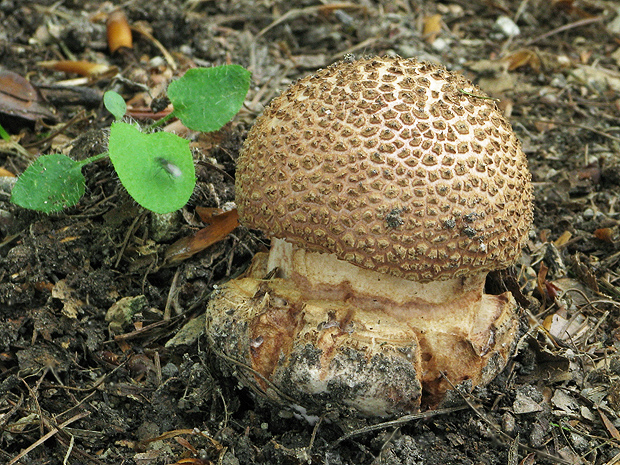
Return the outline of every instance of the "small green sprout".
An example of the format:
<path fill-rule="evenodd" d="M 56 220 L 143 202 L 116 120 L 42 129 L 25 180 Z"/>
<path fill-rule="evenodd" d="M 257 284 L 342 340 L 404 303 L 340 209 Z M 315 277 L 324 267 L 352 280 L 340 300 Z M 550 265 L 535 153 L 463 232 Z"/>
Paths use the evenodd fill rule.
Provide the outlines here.
<path fill-rule="evenodd" d="M 218 130 L 235 116 L 241 107 L 250 86 L 250 73 L 239 65 L 225 65 L 211 68 L 196 68 L 188 70 L 184 76 L 169 85 L 168 94 L 174 108 L 172 113 L 145 130 L 134 124 L 122 121 L 126 111 L 126 104 L 120 95 L 112 91 L 105 92 L 104 105 L 114 116 L 116 121 L 111 125 L 108 148 L 108 152 L 78 162 L 64 155 L 54 154 L 41 156 L 23 172 L 12 190 L 11 201 L 22 207 L 48 213 L 58 212 L 77 203 L 85 192 L 85 180 L 81 170 L 84 165 L 109 157 L 123 185 L 136 202 L 145 208 L 157 213 L 169 213 L 184 206 L 192 194 L 196 181 L 193 157 L 187 140 L 170 133 L 153 131 L 172 117 L 178 117 L 189 129 L 206 132 Z"/>
<path fill-rule="evenodd" d="M 4 141 L 8 142 L 10 141 L 10 137 L 6 130 L 0 124 L 0 139 L 1 137 Z"/>

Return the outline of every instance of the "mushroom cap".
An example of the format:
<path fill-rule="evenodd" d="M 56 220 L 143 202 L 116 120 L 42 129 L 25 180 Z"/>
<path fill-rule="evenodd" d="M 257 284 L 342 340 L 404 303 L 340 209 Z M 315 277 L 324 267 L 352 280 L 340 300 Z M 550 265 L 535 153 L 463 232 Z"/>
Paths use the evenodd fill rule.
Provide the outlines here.
<path fill-rule="evenodd" d="M 298 81 L 271 102 L 249 132 L 237 162 L 236 197 L 241 223 L 312 250 L 333 253 L 340 259 L 368 269 L 420 282 L 449 279 L 511 266 L 518 256 L 532 221 L 532 191 L 526 158 L 512 129 L 491 98 L 465 78 L 438 65 L 395 57 L 377 57 L 340 62 Z"/>

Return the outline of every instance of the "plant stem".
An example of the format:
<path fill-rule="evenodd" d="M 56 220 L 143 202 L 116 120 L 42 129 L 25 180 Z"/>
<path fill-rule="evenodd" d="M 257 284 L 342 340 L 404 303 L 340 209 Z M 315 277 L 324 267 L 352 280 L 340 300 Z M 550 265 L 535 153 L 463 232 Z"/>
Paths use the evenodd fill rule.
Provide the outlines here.
<path fill-rule="evenodd" d="M 109 156 L 109 152 L 104 152 L 99 154 L 81 161 L 76 162 L 80 167 L 84 166 L 90 163 L 93 163 L 99 160 Z"/>
<path fill-rule="evenodd" d="M 148 131 L 151 131 L 162 125 L 172 118 L 174 115 L 174 111 L 173 111 L 167 115 L 156 121 L 148 127 Z"/>

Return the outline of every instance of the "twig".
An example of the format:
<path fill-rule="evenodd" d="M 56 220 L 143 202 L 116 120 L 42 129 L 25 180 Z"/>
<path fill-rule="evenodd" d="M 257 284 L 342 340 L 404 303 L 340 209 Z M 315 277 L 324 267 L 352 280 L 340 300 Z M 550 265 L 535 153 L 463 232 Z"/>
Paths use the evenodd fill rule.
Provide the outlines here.
<path fill-rule="evenodd" d="M 330 450 L 334 448 L 342 442 L 356 436 L 367 433 L 392 427 L 398 427 L 413 421 L 430 418 L 436 416 L 443 415 L 466 409 L 468 408 L 468 405 L 461 405 L 461 406 L 439 409 L 413 414 L 405 415 L 397 419 L 368 426 L 346 433 L 331 444 L 328 449 Z"/>
<path fill-rule="evenodd" d="M 180 273 L 181 267 L 178 267 L 174 275 L 168 294 L 165 305 L 163 319 L 166 320 L 170 320 L 171 314 L 171 307 L 173 304 L 173 300 L 176 300 L 179 291 L 177 287 L 178 279 Z"/>
<path fill-rule="evenodd" d="M 157 49 L 161 52 L 171 69 L 177 70 L 178 66 L 175 59 L 172 55 L 161 42 L 154 37 L 147 29 L 140 24 L 138 24 L 131 27 L 132 30 L 140 34 L 141 34 L 153 43 Z"/>
<path fill-rule="evenodd" d="M 7 465 L 13 465 L 17 463 L 20 459 L 26 455 L 53 436 L 65 427 L 85 417 L 90 415 L 90 412 L 80 412 L 66 421 L 62 423 L 56 427 L 52 429 L 47 433 L 21 452 L 10 461 Z"/>
<path fill-rule="evenodd" d="M 22 406 L 24 399 L 23 393 L 15 404 L 14 403 L 10 410 L 6 413 L 4 413 L 0 419 L 0 430 L 4 430 L 4 426 L 5 426 L 16 411 Z"/>
<path fill-rule="evenodd" d="M 284 445 L 277 443 L 275 439 L 270 440 L 274 444 L 275 448 L 280 449 L 287 453 L 289 455 L 296 458 L 299 462 L 310 463 L 312 462 L 311 455 L 310 453 L 313 447 L 319 427 L 325 417 L 322 415 L 314 426 L 313 430 L 308 446 L 297 448 L 292 449 L 284 446 Z"/>
<path fill-rule="evenodd" d="M 557 34 L 571 29 L 591 24 L 597 22 L 602 21 L 603 18 L 599 16 L 591 18 L 587 18 L 573 22 L 573 23 L 566 24 L 557 28 L 547 32 L 530 40 L 525 43 L 525 45 L 530 45 Z"/>
<path fill-rule="evenodd" d="M 85 111 L 82 111 L 72 117 L 68 122 L 64 124 L 59 128 L 50 133 L 46 138 L 40 139 L 28 144 L 23 144 L 26 149 L 40 146 L 46 143 L 51 141 L 53 138 L 62 133 L 71 126 L 80 121 L 85 119 Z"/>
<path fill-rule="evenodd" d="M 69 463 L 69 461 L 68 461 L 74 446 L 75 438 L 72 434 L 71 436 L 69 445 L 67 449 L 63 463 L 63 465 L 68 465 Z"/>
<path fill-rule="evenodd" d="M 288 11 L 259 32 L 254 38 L 257 39 L 278 25 L 287 21 L 300 17 L 307 17 L 308 15 L 317 13 L 328 8 L 333 10 L 338 9 L 361 9 L 366 10 L 365 6 L 360 5 L 350 2 L 345 2 L 343 3 L 337 3 L 306 7 L 307 8 L 293 9 Z"/>
<path fill-rule="evenodd" d="M 576 123 L 572 123 L 564 121 L 547 120 L 539 119 L 529 121 L 536 123 L 552 124 L 564 126 L 575 127 L 593 132 L 597 134 L 615 141 L 620 141 L 620 137 L 613 136 L 602 131 L 589 126 L 584 125 Z"/>
<path fill-rule="evenodd" d="M 139 224 L 145 216 L 147 212 L 144 212 L 136 216 L 131 225 L 128 229 L 120 248 L 118 250 L 116 259 L 114 264 L 114 268 L 118 268 L 124 252 L 127 247 L 132 235 L 133 235 L 137 228 L 138 228 Z"/>

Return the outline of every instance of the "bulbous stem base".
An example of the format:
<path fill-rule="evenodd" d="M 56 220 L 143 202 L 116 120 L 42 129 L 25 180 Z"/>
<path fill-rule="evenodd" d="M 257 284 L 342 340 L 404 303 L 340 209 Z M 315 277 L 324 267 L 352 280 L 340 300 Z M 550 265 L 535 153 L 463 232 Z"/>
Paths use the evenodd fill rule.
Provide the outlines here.
<path fill-rule="evenodd" d="M 207 330 L 215 351 L 236 362 L 233 370 L 242 382 L 271 399 L 285 404 L 302 406 L 309 411 L 320 412 L 330 407 L 354 412 L 359 415 L 387 417 L 417 411 L 421 405 L 432 406 L 438 405 L 452 385 L 465 384 L 469 387 L 487 384 L 503 369 L 514 346 L 518 328 L 517 305 L 509 293 L 496 296 L 483 294 L 486 273 L 464 278 L 428 283 L 419 283 L 370 271 L 340 260 L 333 255 L 306 251 L 284 242 L 275 241 L 270 254 L 257 254 L 245 276 L 231 281 L 214 293 L 207 311 Z"/>

